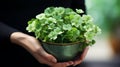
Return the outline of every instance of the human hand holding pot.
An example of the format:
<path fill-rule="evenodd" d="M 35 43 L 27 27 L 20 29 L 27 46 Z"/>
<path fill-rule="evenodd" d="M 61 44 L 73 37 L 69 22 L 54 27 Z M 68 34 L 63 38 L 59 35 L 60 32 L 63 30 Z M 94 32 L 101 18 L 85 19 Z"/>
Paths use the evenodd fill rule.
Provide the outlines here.
<path fill-rule="evenodd" d="M 11 34 L 11 42 L 12 42 L 18 45 L 23 47 L 34 56 L 35 59 L 36 57 L 36 61 L 37 59 L 39 63 L 46 64 L 52 67 L 66 67 L 71 65 L 74 63 L 71 61 L 61 63 L 57 63 L 57 61 L 55 57 L 54 57 L 50 54 L 49 54 L 45 51 L 44 50 L 41 46 L 41 45 L 37 39 L 29 35 L 19 32 L 15 32 Z"/>

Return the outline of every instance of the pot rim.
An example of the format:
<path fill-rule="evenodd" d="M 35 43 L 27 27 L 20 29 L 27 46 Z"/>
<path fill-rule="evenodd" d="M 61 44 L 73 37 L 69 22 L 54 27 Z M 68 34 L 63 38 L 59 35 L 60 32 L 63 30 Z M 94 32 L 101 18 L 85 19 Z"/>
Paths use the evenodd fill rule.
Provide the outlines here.
<path fill-rule="evenodd" d="M 44 43 L 51 45 L 55 45 L 64 46 L 70 45 L 81 44 L 79 41 L 78 42 L 68 43 L 60 43 L 48 42 L 41 42 Z"/>

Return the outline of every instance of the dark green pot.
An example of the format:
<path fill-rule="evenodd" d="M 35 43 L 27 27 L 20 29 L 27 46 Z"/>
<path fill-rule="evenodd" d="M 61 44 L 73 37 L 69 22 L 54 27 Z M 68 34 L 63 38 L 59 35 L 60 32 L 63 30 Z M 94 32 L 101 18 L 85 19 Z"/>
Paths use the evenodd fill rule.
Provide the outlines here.
<path fill-rule="evenodd" d="M 79 43 L 42 43 L 43 48 L 49 53 L 52 54 L 55 58 L 56 56 L 57 61 L 59 62 L 63 62 L 67 61 L 74 60 L 77 55 L 80 51 L 80 48 L 81 44 Z"/>

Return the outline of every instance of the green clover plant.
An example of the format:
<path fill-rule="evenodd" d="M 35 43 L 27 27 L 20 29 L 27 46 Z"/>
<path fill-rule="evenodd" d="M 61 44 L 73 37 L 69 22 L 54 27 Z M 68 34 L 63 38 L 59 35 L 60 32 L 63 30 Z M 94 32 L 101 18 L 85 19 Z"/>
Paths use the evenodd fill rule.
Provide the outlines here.
<path fill-rule="evenodd" d="M 34 32 L 37 39 L 39 39 L 43 41 L 43 42 L 47 42 L 62 43 L 67 43 L 80 42 L 84 44 L 83 47 L 90 45 L 93 45 L 95 42 L 94 37 L 99 33 L 101 33 L 101 29 L 93 23 L 93 20 L 91 16 L 87 15 L 81 15 L 83 16 L 79 15 L 83 13 L 84 12 L 80 9 L 76 9 L 76 11 L 73 11 L 73 10 L 69 8 L 59 7 L 49 7 L 44 10 L 44 13 L 39 13 L 41 14 L 35 15 L 37 16 L 29 21 L 28 22 L 28 26 L 26 28 L 27 31 L 30 32 Z"/>

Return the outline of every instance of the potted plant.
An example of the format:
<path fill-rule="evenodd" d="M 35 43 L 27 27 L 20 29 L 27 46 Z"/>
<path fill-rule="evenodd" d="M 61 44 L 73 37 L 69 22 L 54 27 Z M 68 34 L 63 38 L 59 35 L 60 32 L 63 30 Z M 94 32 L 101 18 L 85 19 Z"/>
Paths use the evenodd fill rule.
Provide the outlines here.
<path fill-rule="evenodd" d="M 79 15 L 83 13 L 84 12 L 80 9 L 76 9 L 76 11 L 73 11 L 73 10 L 69 8 L 59 7 L 49 7 L 44 10 L 44 13 L 39 13 L 41 14 L 36 15 L 36 17 L 31 19 L 32 20 L 28 21 L 28 26 L 26 27 L 26 31 L 35 33 L 35 37 L 39 40 L 40 40 L 43 47 L 46 51 L 56 57 L 58 61 L 66 61 L 73 60 L 79 52 L 82 52 L 85 47 L 91 45 L 93 45 L 95 42 L 95 40 L 93 39 L 97 34 L 101 32 L 101 29 L 93 23 L 93 18 L 88 15 L 81 15 L 83 16 Z"/>

